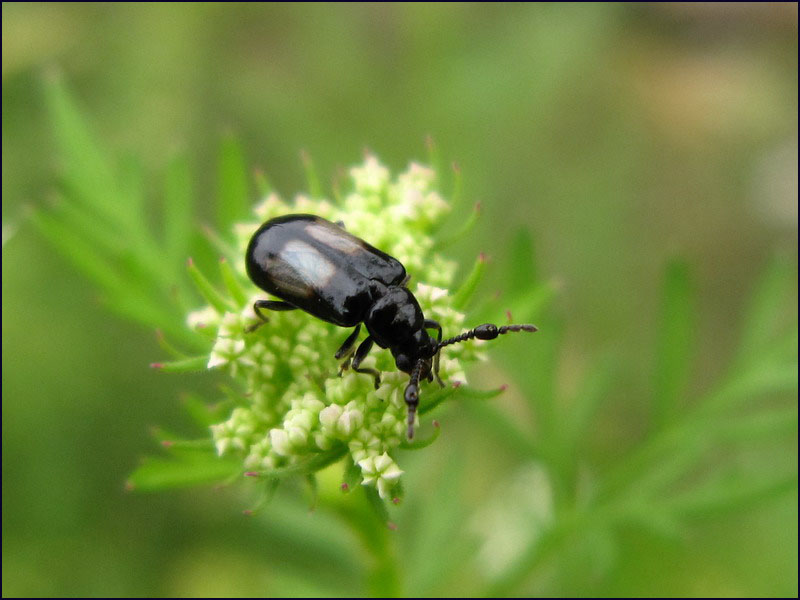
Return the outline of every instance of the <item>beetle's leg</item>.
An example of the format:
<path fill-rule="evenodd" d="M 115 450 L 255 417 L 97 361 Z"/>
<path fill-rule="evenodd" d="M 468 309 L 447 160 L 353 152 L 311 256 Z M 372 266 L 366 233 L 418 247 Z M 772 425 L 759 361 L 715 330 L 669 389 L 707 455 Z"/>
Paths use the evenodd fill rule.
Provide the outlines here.
<path fill-rule="evenodd" d="M 419 405 L 419 390 L 418 385 L 420 376 L 425 363 L 423 359 L 419 359 L 412 370 L 409 382 L 404 391 L 404 399 L 408 409 L 407 426 L 407 436 L 410 441 L 413 437 L 414 433 L 414 423 L 418 405 Z"/>
<path fill-rule="evenodd" d="M 352 351 L 361 328 L 361 324 L 357 324 L 353 332 L 345 339 L 345 340 L 335 354 L 335 359 L 339 360 L 340 359 L 350 354 Z"/>
<path fill-rule="evenodd" d="M 442 337 L 442 327 L 437 321 L 430 319 L 424 319 L 424 328 L 437 329 L 437 343 L 441 343 Z M 445 387 L 439 375 L 439 366 L 440 354 L 438 348 L 434 358 L 433 367 L 433 375 L 440 386 Z"/>
<path fill-rule="evenodd" d="M 340 366 L 339 375 L 341 376 L 345 370 L 349 367 L 351 360 L 351 355 L 354 349 L 356 340 L 360 331 L 361 324 L 358 324 L 354 330 L 346 339 L 335 354 L 335 359 L 338 360 L 346 358 L 344 362 L 342 362 Z"/>
<path fill-rule="evenodd" d="M 373 376 L 375 381 L 375 389 L 378 389 L 380 385 L 380 374 L 377 370 L 369 368 L 359 369 L 360 364 L 364 360 L 371 349 L 373 344 L 373 340 L 371 337 L 367 337 L 359 346 L 355 353 L 352 363 L 352 367 L 355 372 L 369 374 Z"/>
<path fill-rule="evenodd" d="M 530 324 L 516 324 L 503 326 L 499 327 L 493 324 L 487 323 L 449 339 L 439 342 L 438 347 L 440 349 L 445 346 L 457 343 L 474 338 L 485 340 L 495 339 L 500 335 L 510 332 L 526 331 L 527 332 L 536 332 L 539 328 Z"/>
<path fill-rule="evenodd" d="M 295 310 L 297 307 L 283 301 L 257 300 L 253 306 L 254 313 L 258 317 L 260 321 L 250 326 L 245 331 L 249 334 L 257 329 L 262 325 L 270 321 L 260 310 L 263 309 L 277 311 L 286 311 Z"/>

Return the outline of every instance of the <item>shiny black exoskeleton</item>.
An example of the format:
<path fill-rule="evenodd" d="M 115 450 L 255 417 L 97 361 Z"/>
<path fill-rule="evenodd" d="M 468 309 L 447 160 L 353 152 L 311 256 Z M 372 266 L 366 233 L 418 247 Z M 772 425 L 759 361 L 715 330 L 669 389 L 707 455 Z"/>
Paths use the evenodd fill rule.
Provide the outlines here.
<path fill-rule="evenodd" d="M 442 347 L 472 338 L 493 339 L 510 331 L 537 331 L 534 325 L 511 325 L 499 327 L 487 323 L 442 342 L 442 328 L 438 322 L 425 318 L 415 297 L 405 286 L 408 279 L 405 269 L 399 261 L 347 232 L 344 227 L 313 215 L 295 214 L 271 219 L 262 225 L 253 236 L 246 251 L 246 267 L 248 275 L 257 286 L 282 300 L 257 300 L 254 306 L 255 314 L 264 322 L 268 321 L 260 309 L 281 311 L 301 309 L 320 319 L 342 327 L 356 327 L 334 355 L 338 359 L 343 359 L 342 372 L 352 363 L 353 371 L 373 375 L 376 389 L 381 384 L 379 371 L 359 367 L 374 344 L 391 351 L 397 367 L 411 376 L 405 391 L 405 401 L 408 407 L 408 438 L 413 438 L 413 424 L 419 400 L 418 382 L 424 378 L 440 380 L 438 374 L 439 351 Z M 362 322 L 369 334 L 353 353 Z M 429 335 L 428 330 L 437 330 L 436 340 Z"/>

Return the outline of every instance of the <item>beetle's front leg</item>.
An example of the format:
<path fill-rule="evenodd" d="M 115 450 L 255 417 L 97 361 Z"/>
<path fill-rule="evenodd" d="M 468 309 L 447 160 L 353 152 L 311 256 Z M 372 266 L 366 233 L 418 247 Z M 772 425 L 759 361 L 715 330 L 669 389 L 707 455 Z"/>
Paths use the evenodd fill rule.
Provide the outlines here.
<path fill-rule="evenodd" d="M 246 328 L 245 332 L 250 333 L 254 331 L 264 324 L 269 322 L 269 319 L 260 311 L 263 309 L 277 311 L 285 311 L 296 310 L 296 307 L 286 302 L 280 301 L 262 300 L 258 300 L 254 303 L 253 308 L 254 312 L 260 321 Z"/>
<path fill-rule="evenodd" d="M 352 367 L 355 372 L 373 375 L 375 382 L 375 389 L 380 388 L 380 374 L 377 370 L 369 368 L 359 368 L 362 361 L 364 360 L 371 349 L 373 344 L 373 340 L 371 337 L 367 337 L 359 346 L 355 353 L 352 364 Z"/>

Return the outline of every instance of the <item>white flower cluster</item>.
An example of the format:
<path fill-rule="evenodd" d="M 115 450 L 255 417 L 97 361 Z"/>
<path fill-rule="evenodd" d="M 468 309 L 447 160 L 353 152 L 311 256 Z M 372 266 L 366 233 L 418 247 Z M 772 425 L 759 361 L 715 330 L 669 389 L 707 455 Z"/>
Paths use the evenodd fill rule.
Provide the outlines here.
<path fill-rule="evenodd" d="M 211 427 L 218 454 L 241 454 L 245 470 L 264 471 L 289 466 L 343 445 L 361 470 L 363 484 L 375 486 L 382 498 L 389 499 L 402 472 L 391 455 L 404 439 L 407 409 L 402 395 L 409 376 L 397 371 L 390 353 L 375 347 L 362 366 L 378 369 L 382 374 L 380 389 L 375 390 L 372 377 L 346 370 L 341 377 L 334 353 L 349 333 L 301 311 L 271 312 L 269 323 L 250 333 L 245 330 L 256 321 L 251 302 L 267 295 L 253 287 L 252 298 L 237 311 L 219 314 L 209 306 L 188 315 L 189 327 L 215 328 L 216 338 L 207 367 L 228 369 L 243 390 L 243 405 L 233 410 L 228 420 Z M 299 196 L 289 204 L 272 193 L 254 209 L 259 221 L 236 226 L 242 258 L 249 239 L 263 221 L 289 213 L 311 213 L 333 221 L 343 221 L 348 231 L 400 260 L 412 276 L 409 285 L 426 315 L 440 322 L 446 335 L 462 332 L 464 315 L 450 308 L 448 292 L 455 270 L 455 264 L 432 252 L 431 228 L 447 213 L 449 207 L 435 189 L 435 171 L 415 163 L 393 180 L 388 169 L 370 155 L 362 165 L 350 169 L 350 191 L 337 206 L 326 200 Z M 478 353 L 473 344 L 460 344 L 448 349 L 441 358 L 440 374 L 445 383 L 465 382 L 461 360 L 474 360 Z M 435 384 L 426 384 L 423 393 L 436 391 Z M 244 276 L 243 259 L 237 267 Z"/>

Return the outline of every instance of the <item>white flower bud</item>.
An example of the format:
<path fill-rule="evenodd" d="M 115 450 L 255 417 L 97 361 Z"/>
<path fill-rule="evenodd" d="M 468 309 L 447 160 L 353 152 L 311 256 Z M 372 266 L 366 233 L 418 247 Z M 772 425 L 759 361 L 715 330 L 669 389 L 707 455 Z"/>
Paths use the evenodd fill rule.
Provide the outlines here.
<path fill-rule="evenodd" d="M 270 441 L 275 452 L 283 456 L 288 456 L 291 452 L 289 445 L 289 438 L 287 432 L 282 429 L 270 429 Z"/>

